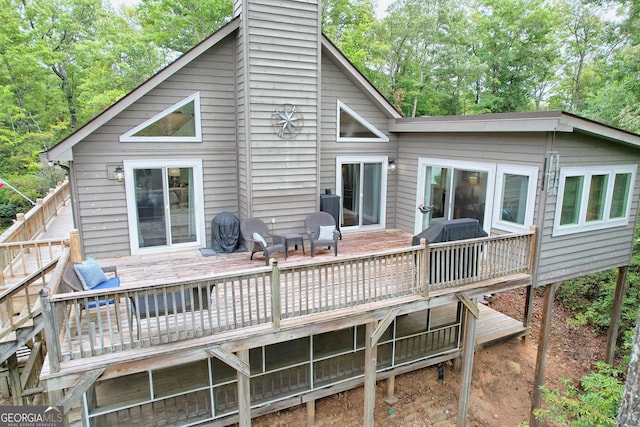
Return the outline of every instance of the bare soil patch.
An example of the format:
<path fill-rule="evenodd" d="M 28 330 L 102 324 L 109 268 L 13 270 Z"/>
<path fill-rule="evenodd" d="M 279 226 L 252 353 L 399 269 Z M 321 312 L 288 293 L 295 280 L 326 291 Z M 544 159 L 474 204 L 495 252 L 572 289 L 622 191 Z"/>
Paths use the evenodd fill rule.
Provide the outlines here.
<path fill-rule="evenodd" d="M 532 331 L 528 338 L 498 344 L 478 351 L 475 356 L 468 424 L 474 427 L 517 427 L 521 422 L 529 420 L 537 351 L 538 338 L 542 317 L 543 290 L 536 292 L 532 317 Z M 426 368 L 396 377 L 395 396 L 398 400 L 393 406 L 384 401 L 386 385 L 384 380 L 377 385 L 375 421 L 377 426 L 394 427 L 432 426 L 445 427 L 456 425 L 460 376 L 460 369 L 452 364 L 444 364 L 444 381 L 438 381 L 438 367 Z M 545 373 L 545 385 L 549 387 L 558 386 L 561 378 L 570 378 L 576 381 L 591 371 L 595 361 L 602 360 L 606 346 L 606 336 L 588 327 L 573 328 L 567 321 L 571 314 L 555 302 L 550 342 Z M 361 426 L 363 421 L 363 388 L 355 389 L 316 401 L 315 426 L 338 426 L 342 427 Z M 526 290 L 520 289 L 493 295 L 488 300 L 489 306 L 517 319 L 523 319 Z M 306 424 L 306 410 L 303 405 L 261 417 L 253 420 L 252 425 L 268 427 L 302 425 Z"/>

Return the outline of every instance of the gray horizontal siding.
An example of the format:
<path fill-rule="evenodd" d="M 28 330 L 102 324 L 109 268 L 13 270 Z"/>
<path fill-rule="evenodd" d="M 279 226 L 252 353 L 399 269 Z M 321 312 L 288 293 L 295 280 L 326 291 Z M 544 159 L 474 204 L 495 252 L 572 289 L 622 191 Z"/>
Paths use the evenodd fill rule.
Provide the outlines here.
<path fill-rule="evenodd" d="M 318 117 L 316 100 L 319 92 L 318 82 L 319 32 L 319 7 L 317 2 L 253 0 L 247 3 L 247 21 L 240 36 L 245 38 L 248 51 L 248 64 L 243 57 L 240 62 L 243 71 L 241 87 L 247 90 L 239 100 L 239 116 L 246 121 L 238 124 L 249 128 L 249 135 L 240 134 L 240 191 L 241 217 L 252 216 L 267 220 L 275 219 L 274 232 L 302 230 L 305 216 L 316 209 L 318 193 L 317 164 Z M 284 139 L 276 135 L 271 118 L 273 113 L 284 104 L 295 104 L 304 116 L 304 130 L 294 138 Z"/>
<path fill-rule="evenodd" d="M 629 264 L 632 253 L 632 248 L 638 211 L 638 201 L 640 197 L 640 180 L 637 174 L 632 199 L 629 225 L 625 226 L 552 237 L 553 223 L 557 199 L 557 195 L 548 195 L 545 208 L 545 219 L 541 229 L 541 240 L 538 265 L 537 284 L 542 285 L 583 276 L 588 274 Z M 561 167 L 579 167 L 638 164 L 640 160 L 638 151 L 588 135 L 577 133 L 575 134 L 556 134 L 553 143 L 553 150 L 559 153 Z"/>
<path fill-rule="evenodd" d="M 414 229 L 418 172 L 418 162 L 420 157 L 487 163 L 496 165 L 500 164 L 526 166 L 538 168 L 538 188 L 541 188 L 543 176 L 546 134 L 517 134 L 400 134 L 398 163 L 397 204 L 397 227 L 412 233 Z M 493 200 L 493 194 L 488 196 L 488 200 Z"/>
<path fill-rule="evenodd" d="M 396 159 L 398 151 L 398 145 L 395 135 L 388 133 L 388 117 L 376 107 L 367 94 L 362 92 L 328 57 L 323 57 L 322 64 L 321 135 L 321 153 L 320 186 L 321 190 L 330 189 L 336 194 L 336 157 L 341 156 L 387 156 L 391 159 Z M 349 106 L 353 110 L 383 133 L 389 137 L 390 142 L 336 142 L 337 104 L 338 99 Z M 387 196 L 386 227 L 393 228 L 396 224 L 395 213 L 396 175 L 389 175 L 387 182 Z"/>
<path fill-rule="evenodd" d="M 108 179 L 107 165 L 120 164 L 127 159 L 161 159 L 194 158 L 203 159 L 204 200 L 207 246 L 210 235 L 210 220 L 221 211 L 238 212 L 236 127 L 234 86 L 235 82 L 235 69 L 234 42 L 231 38 L 220 43 L 159 85 L 130 107 L 74 147 L 74 163 L 75 181 L 85 255 L 104 257 L 130 254 L 128 223 L 124 184 Z M 119 142 L 120 135 L 196 92 L 200 91 L 203 143 L 167 143 L 161 142 L 141 143 Z"/>

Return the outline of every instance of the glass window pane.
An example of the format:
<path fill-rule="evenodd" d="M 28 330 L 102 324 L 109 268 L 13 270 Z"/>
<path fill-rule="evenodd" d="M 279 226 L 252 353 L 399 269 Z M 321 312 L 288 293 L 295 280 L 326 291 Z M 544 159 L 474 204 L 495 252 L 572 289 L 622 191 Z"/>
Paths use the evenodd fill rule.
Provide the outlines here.
<path fill-rule="evenodd" d="M 191 101 L 168 114 L 133 135 L 133 136 L 138 137 L 159 136 L 164 137 L 175 136 L 180 137 L 184 136 L 188 137 L 192 137 L 196 135 L 195 126 L 195 119 L 194 106 L 195 101 Z"/>
<path fill-rule="evenodd" d="M 361 123 L 348 113 L 341 109 L 340 110 L 340 138 L 377 138 L 379 137 L 372 132 Z"/>
<path fill-rule="evenodd" d="M 504 174 L 502 193 L 501 220 L 524 225 L 526 212 L 529 181 L 529 176 L 510 174 Z"/>
<path fill-rule="evenodd" d="M 163 171 L 159 168 L 152 169 L 134 169 L 134 179 L 137 214 L 138 214 L 139 240 L 139 247 L 163 246 L 167 244 L 167 237 L 166 222 L 164 206 L 164 190 Z"/>
<path fill-rule="evenodd" d="M 584 177 L 582 176 L 570 176 L 565 178 L 565 182 L 562 203 L 562 208 L 560 220 L 560 225 L 578 224 L 579 220 L 580 206 Z"/>
<path fill-rule="evenodd" d="M 378 163 L 368 163 L 364 165 L 363 189 L 362 187 L 363 198 L 362 225 L 380 224 L 381 220 L 381 194 L 382 190 L 381 186 L 382 178 L 382 164 Z"/>
<path fill-rule="evenodd" d="M 614 184 L 610 218 L 622 218 L 626 216 L 631 178 L 631 174 L 627 173 L 623 174 L 616 174 Z"/>
<path fill-rule="evenodd" d="M 484 172 L 465 170 L 455 170 L 454 175 L 454 186 L 455 190 L 454 199 L 454 210 L 452 219 L 463 218 L 473 218 L 478 220 L 482 226 L 484 218 L 484 212 L 486 205 L 486 186 L 488 174 Z"/>
<path fill-rule="evenodd" d="M 358 226 L 360 222 L 359 213 L 360 209 L 359 205 L 360 183 L 360 164 L 343 164 L 341 169 L 342 177 L 342 210 L 342 222 L 341 226 Z"/>
<path fill-rule="evenodd" d="M 593 175 L 591 178 L 591 183 L 589 191 L 589 195 L 586 220 L 589 221 L 602 221 L 603 219 L 604 208 L 606 197 L 606 193 L 608 182 L 608 175 Z"/>
<path fill-rule="evenodd" d="M 450 192 L 448 187 L 449 183 L 450 169 L 434 166 L 428 166 L 426 169 L 426 177 L 425 192 L 423 206 L 434 206 L 430 212 L 423 214 L 422 227 L 424 229 L 428 228 L 432 219 L 442 219 L 447 217 L 447 198 Z"/>

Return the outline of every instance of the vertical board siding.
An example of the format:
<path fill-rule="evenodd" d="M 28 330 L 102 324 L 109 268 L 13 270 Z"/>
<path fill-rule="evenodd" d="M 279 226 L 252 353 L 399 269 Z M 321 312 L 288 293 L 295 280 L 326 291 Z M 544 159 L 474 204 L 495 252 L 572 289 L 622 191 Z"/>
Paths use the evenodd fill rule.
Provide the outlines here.
<path fill-rule="evenodd" d="M 74 147 L 74 166 L 79 208 L 85 255 L 93 255 L 98 258 L 130 254 L 129 231 L 124 184 L 108 178 L 107 165 L 122 164 L 123 159 L 199 158 L 203 160 L 205 219 L 206 226 L 205 235 L 209 240 L 211 219 L 222 210 L 236 212 L 238 204 L 236 171 L 237 165 L 235 109 L 234 105 L 235 59 L 233 40 L 229 38 L 223 41 L 170 77 L 130 107 Z M 148 143 L 119 142 L 120 135 L 196 92 L 200 92 L 203 143 L 152 142 Z M 175 152 L 178 144 L 181 151 Z"/>

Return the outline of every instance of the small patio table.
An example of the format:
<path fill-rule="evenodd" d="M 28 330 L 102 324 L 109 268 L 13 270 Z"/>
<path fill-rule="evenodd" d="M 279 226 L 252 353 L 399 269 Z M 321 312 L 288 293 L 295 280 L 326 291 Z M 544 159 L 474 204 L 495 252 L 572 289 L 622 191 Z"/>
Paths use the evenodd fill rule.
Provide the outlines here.
<path fill-rule="evenodd" d="M 284 244 L 286 257 L 287 255 L 288 257 L 289 247 L 292 243 L 297 251 L 299 243 L 302 247 L 303 255 L 306 255 L 305 252 L 303 236 L 297 233 L 288 233 L 281 236 Z"/>

